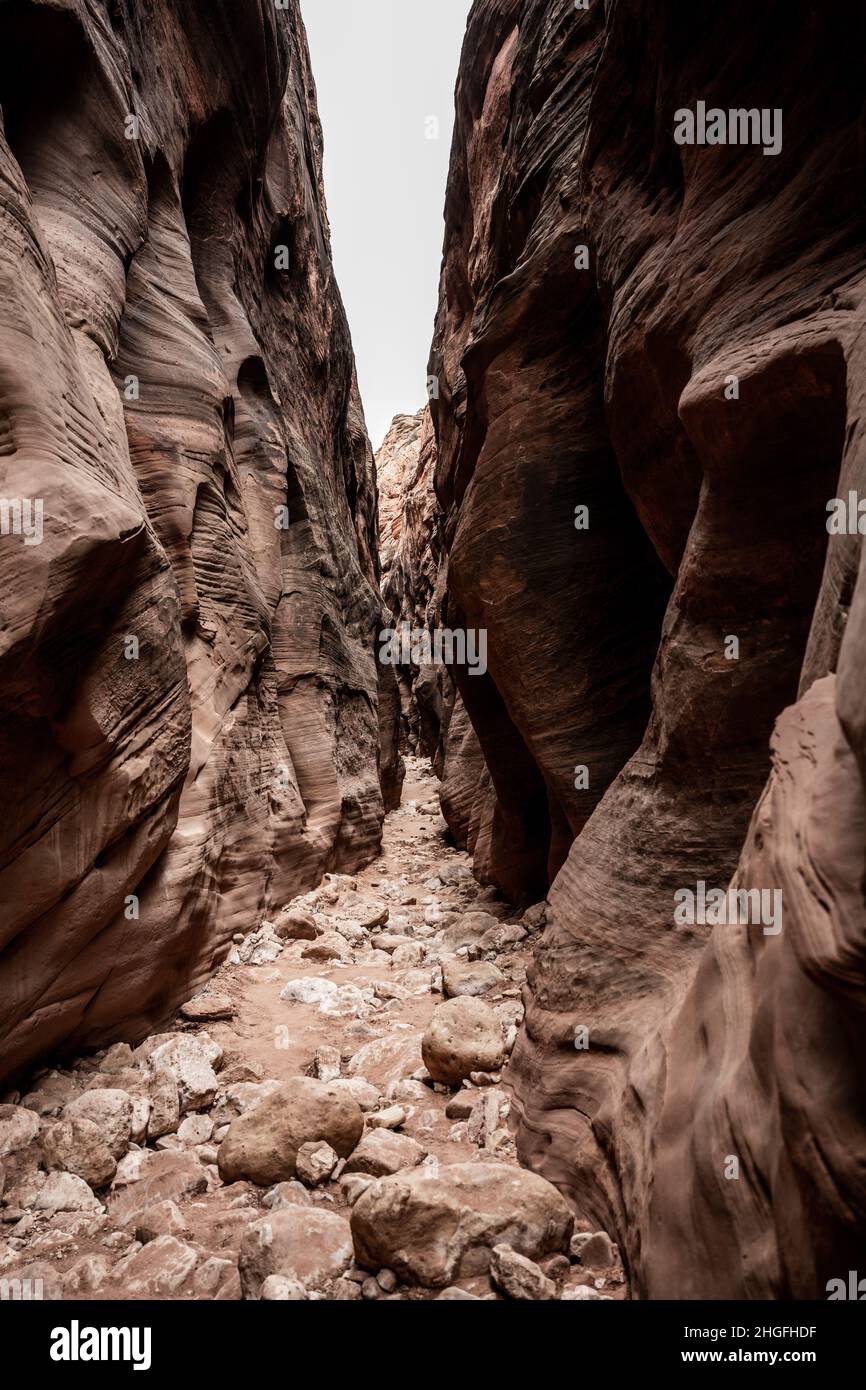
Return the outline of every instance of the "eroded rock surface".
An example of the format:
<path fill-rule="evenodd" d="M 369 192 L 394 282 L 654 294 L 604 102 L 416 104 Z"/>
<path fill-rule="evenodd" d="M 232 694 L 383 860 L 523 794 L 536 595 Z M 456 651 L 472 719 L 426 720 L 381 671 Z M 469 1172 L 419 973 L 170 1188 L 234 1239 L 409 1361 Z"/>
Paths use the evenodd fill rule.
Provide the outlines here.
<path fill-rule="evenodd" d="M 391 613 L 391 625 L 416 634 L 440 625 L 440 606 L 447 573 L 441 535 L 441 511 L 432 485 L 436 463 L 436 445 L 429 405 L 413 416 L 397 415 L 375 459 L 379 491 L 379 535 L 382 595 Z M 444 735 L 457 692 L 449 669 L 425 659 L 423 653 L 420 658 L 395 667 L 401 699 L 401 731 L 403 747 L 430 755 L 439 774 L 444 760 Z"/>
<path fill-rule="evenodd" d="M 19 506 L 19 526 L 1 537 L 0 776 L 14 794 L 0 833 L 0 1073 L 11 1075 L 33 1058 L 123 1036 L 139 1037 L 192 995 L 230 948 L 231 940 L 331 870 L 352 870 L 376 853 L 384 805 L 399 799 L 395 683 L 374 659 L 378 627 L 375 484 L 347 327 L 332 271 L 321 174 L 322 140 L 298 3 L 156 0 L 146 5 L 12 2 L 0 6 L 0 457 L 3 498 Z M 20 530 L 41 506 L 41 544 Z"/>
<path fill-rule="evenodd" d="M 866 768 L 860 536 L 827 536 L 827 500 L 863 485 L 863 205 L 851 192 L 863 172 L 859 98 L 862 19 L 837 10 L 777 28 L 770 10 L 734 2 L 713 13 L 636 0 L 578 10 L 567 0 L 479 0 L 472 10 L 458 85 L 439 313 L 430 368 L 440 383 L 433 409 L 448 581 L 442 609 L 449 624 L 488 629 L 489 677 L 456 676 L 470 725 L 453 720 L 457 757 L 445 761 L 442 807 L 482 876 L 514 899 L 541 897 L 552 880 L 547 929 L 530 969 L 526 1022 L 513 1057 L 521 1155 L 619 1236 L 640 1293 L 663 1297 L 825 1297 L 826 1281 L 849 1267 L 866 1229 L 866 1127 L 857 1059 L 863 1051 L 866 966 L 862 827 Z M 780 109 L 785 137 L 775 156 L 745 145 L 677 146 L 673 137 L 675 111 L 704 99 L 710 106 Z M 782 891 L 784 929 L 676 923 L 674 894 L 700 882 L 722 889 Z"/>

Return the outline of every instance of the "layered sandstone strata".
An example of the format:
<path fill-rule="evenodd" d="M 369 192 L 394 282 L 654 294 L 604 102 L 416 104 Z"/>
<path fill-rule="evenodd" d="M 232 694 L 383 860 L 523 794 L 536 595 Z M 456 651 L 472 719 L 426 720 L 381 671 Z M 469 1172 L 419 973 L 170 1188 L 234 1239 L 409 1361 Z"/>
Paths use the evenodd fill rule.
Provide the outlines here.
<path fill-rule="evenodd" d="M 255 0 L 30 3 L 12 0 L 0 8 L 0 446 L 3 498 L 42 504 L 44 532 L 38 545 L 6 526 L 0 544 L 0 690 L 3 706 L 0 761 L 8 805 L 0 838 L 0 1071 L 7 1076 L 36 1056 L 142 1034 L 192 992 L 227 951 L 233 931 L 245 930 L 330 869 L 350 870 L 376 853 L 384 801 L 399 795 L 393 674 L 377 668 L 376 502 L 372 455 L 360 406 L 349 334 L 332 269 L 321 173 L 322 140 L 299 7 Z M 380 702 L 386 749 L 380 775 Z"/>
<path fill-rule="evenodd" d="M 436 447 L 429 405 L 413 416 L 396 415 L 376 458 L 379 499 L 379 531 L 382 592 L 394 629 L 402 627 L 414 634 L 440 626 L 440 603 L 447 573 L 440 537 L 441 513 L 433 487 Z M 456 690 L 446 667 L 421 660 L 395 667 L 401 694 L 404 746 L 428 753 L 440 771 L 438 756 L 443 724 L 453 706 Z"/>
<path fill-rule="evenodd" d="M 861 120 L 863 21 L 849 10 L 729 4 L 712 10 L 636 0 L 578 9 L 568 0 L 477 0 L 460 67 L 439 313 L 430 372 L 438 376 L 436 488 L 444 510 L 448 623 L 488 628 L 489 678 L 457 680 L 485 759 L 456 805 L 465 822 L 480 797 L 484 870 L 513 898 L 551 890 L 548 926 L 530 975 L 527 1021 L 513 1058 L 522 1155 L 619 1235 L 638 1293 L 664 1297 L 823 1297 L 826 1281 L 851 1267 L 866 1230 L 866 1117 L 859 1060 L 866 1031 L 866 917 L 863 906 L 866 731 L 859 535 L 827 538 L 827 500 L 863 485 L 863 346 L 864 224 Z M 783 111 L 784 139 L 776 156 L 748 146 L 676 144 L 676 111 L 697 104 Z M 673 895 L 702 881 L 723 888 L 781 890 L 784 927 L 677 925 Z"/>

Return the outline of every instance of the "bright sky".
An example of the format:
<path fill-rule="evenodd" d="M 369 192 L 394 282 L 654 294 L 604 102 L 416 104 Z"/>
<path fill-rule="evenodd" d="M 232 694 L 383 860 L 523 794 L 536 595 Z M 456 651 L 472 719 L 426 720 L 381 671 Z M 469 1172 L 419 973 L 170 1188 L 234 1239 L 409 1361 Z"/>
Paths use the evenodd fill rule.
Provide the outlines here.
<path fill-rule="evenodd" d="M 443 211 L 454 111 L 454 93 L 462 41 L 472 0 L 301 0 L 325 141 L 324 173 L 336 274 L 349 318 L 369 433 L 377 450 L 395 413 L 415 413 L 426 401 L 426 368 L 433 332 L 443 240 Z"/>

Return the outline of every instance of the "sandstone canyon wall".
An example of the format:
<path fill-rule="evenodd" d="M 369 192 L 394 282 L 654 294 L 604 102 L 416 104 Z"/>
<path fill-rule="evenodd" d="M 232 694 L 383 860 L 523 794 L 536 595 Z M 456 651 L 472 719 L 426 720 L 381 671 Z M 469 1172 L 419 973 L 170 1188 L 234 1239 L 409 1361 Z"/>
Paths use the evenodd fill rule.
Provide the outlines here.
<path fill-rule="evenodd" d="M 670 1 L 475 0 L 460 68 L 438 318 L 430 367 L 440 384 L 433 410 L 447 575 L 443 619 L 489 632 L 489 675 L 455 675 L 480 754 L 461 764 L 456 730 L 444 767 L 462 783 L 461 826 L 475 801 L 482 873 L 515 900 L 549 894 L 548 925 L 529 977 L 526 1023 L 512 1065 L 522 1155 L 617 1234 L 638 1293 L 652 1297 L 823 1297 L 827 1280 L 855 1267 L 866 1233 L 866 915 L 863 902 L 866 753 L 866 588 L 858 534 L 827 537 L 827 500 L 864 486 L 864 17 L 853 8 L 781 3 L 686 7 Z M 674 113 L 699 102 L 784 112 L 784 144 L 776 156 L 748 146 L 677 146 Z M 782 892 L 784 929 L 675 923 L 675 894 L 699 883 Z"/>
<path fill-rule="evenodd" d="M 379 531 L 382 593 L 393 623 L 416 633 L 441 629 L 444 621 L 443 605 L 447 592 L 448 556 L 443 544 L 444 515 L 433 487 L 438 453 L 429 405 L 413 416 L 396 416 L 376 458 L 379 499 Z M 429 756 L 440 782 L 440 803 L 455 845 L 472 852 L 476 879 L 485 884 L 497 882 L 490 865 L 492 818 L 497 801 L 479 742 L 457 686 L 453 666 L 420 660 L 396 669 L 401 701 L 401 745 Z"/>
<path fill-rule="evenodd" d="M 143 1033 L 174 1009 L 224 956 L 233 937 L 332 869 L 351 870 L 378 850 L 384 800 L 399 798 L 394 672 L 377 669 L 374 644 L 381 617 L 377 586 L 375 481 L 344 313 L 333 275 L 322 183 L 322 140 L 299 7 L 262 0 L 51 0 L 0 5 L 0 489 L 5 505 L 0 554 L 0 767 L 7 803 L 0 843 L 0 1073 L 10 1076 L 33 1058 Z M 42 504 L 45 533 L 36 545 L 13 522 Z"/>
<path fill-rule="evenodd" d="M 375 460 L 379 495 L 379 544 L 382 596 L 390 611 L 392 627 L 404 626 L 411 631 L 430 630 L 437 625 L 439 600 L 445 572 L 439 529 L 439 510 L 433 487 L 435 443 L 429 406 L 412 415 L 396 415 Z M 426 753 L 435 760 L 445 708 L 450 701 L 453 687 L 444 668 L 421 662 L 395 668 L 401 695 L 403 745 Z"/>

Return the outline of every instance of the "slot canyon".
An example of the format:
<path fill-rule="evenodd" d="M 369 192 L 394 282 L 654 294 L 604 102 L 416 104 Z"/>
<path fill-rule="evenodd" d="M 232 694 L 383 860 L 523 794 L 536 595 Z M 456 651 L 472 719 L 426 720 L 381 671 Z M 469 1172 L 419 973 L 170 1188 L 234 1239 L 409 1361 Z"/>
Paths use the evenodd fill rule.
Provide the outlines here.
<path fill-rule="evenodd" d="M 0 10 L 0 772 L 8 803 L 0 838 L 0 1281 L 37 1281 L 47 1300 L 492 1301 L 826 1300 L 831 1282 L 866 1267 L 866 588 L 856 498 L 866 494 L 866 11 L 802 0 L 687 7 L 662 0 L 473 0 L 457 77 L 439 287 L 417 413 L 398 413 L 375 454 L 334 264 L 316 78 L 299 0 L 4 0 Z M 707 107 L 783 113 L 780 145 L 677 142 L 677 111 Z M 389 659 L 386 634 L 459 635 L 472 659 Z"/>

